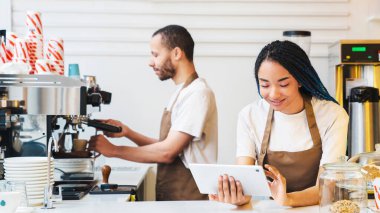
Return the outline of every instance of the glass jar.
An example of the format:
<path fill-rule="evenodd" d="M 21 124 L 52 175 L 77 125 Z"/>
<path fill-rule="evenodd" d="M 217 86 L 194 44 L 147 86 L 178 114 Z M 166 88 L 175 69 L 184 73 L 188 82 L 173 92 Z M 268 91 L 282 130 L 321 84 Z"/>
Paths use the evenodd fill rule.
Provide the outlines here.
<path fill-rule="evenodd" d="M 286 40 L 290 41 L 297 44 L 299 46 L 303 49 L 308 56 L 310 55 L 311 36 L 311 32 L 309 31 L 303 31 L 293 30 L 291 31 L 284 31 L 283 34 L 283 39 Z"/>
<path fill-rule="evenodd" d="M 353 157 L 349 160 L 351 161 L 359 163 L 362 167 L 362 172 L 365 180 L 367 184 L 367 191 L 369 196 L 373 197 L 374 192 L 373 189 L 373 182 L 375 178 L 380 178 L 380 144 L 375 144 L 376 150 L 377 151 L 373 152 L 361 153 Z"/>
<path fill-rule="evenodd" d="M 359 213 L 363 209 L 367 208 L 367 199 L 366 182 L 361 171 L 361 166 L 356 163 L 343 162 L 341 163 L 335 163 L 327 164 L 323 165 L 324 170 L 319 178 L 319 192 L 320 200 L 319 204 L 321 213 L 325 212 L 334 213 L 342 212 L 353 213 Z"/>

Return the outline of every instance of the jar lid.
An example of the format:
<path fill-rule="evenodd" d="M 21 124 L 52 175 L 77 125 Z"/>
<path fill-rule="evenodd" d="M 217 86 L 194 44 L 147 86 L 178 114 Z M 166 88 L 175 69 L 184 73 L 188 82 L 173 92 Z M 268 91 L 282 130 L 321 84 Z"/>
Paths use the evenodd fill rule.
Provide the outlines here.
<path fill-rule="evenodd" d="M 324 164 L 323 167 L 324 169 L 329 170 L 334 170 L 347 171 L 347 170 L 351 171 L 360 170 L 361 168 L 360 164 L 349 162 L 340 162 L 336 163 L 332 163 Z"/>
<path fill-rule="evenodd" d="M 360 157 L 375 158 L 379 158 L 380 156 L 380 143 L 376 143 L 378 144 L 375 144 L 375 151 L 371 152 L 366 152 L 358 154 Z"/>
<path fill-rule="evenodd" d="M 375 158 L 380 158 L 380 152 L 378 151 L 373 151 L 375 152 L 360 153 L 359 155 L 360 157 Z"/>

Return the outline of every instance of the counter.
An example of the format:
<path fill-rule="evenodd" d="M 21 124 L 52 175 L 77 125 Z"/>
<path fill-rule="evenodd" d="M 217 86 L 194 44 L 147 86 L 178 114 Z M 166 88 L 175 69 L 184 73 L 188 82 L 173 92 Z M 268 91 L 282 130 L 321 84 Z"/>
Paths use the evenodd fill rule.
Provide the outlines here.
<path fill-rule="evenodd" d="M 65 201 L 61 203 L 55 204 L 56 209 L 44 210 L 37 207 L 34 212 L 43 213 L 69 213 L 84 212 L 99 213 L 110 212 L 114 213 L 123 212 L 134 212 L 145 213 L 158 212 L 162 213 L 179 212 L 185 213 L 187 212 L 191 213 L 212 212 L 217 212 L 221 213 L 226 212 L 235 212 L 238 210 L 242 210 L 242 212 L 290 212 L 295 213 L 300 212 L 315 213 L 319 213 L 319 207 L 315 206 L 298 208 L 291 208 L 279 206 L 273 200 L 257 201 L 253 201 L 251 205 L 239 208 L 233 205 L 210 201 L 162 201 L 158 202 L 154 201 L 136 202 L 126 202 L 122 199 L 126 196 L 114 195 L 89 195 L 79 201 Z"/>
<path fill-rule="evenodd" d="M 101 213 L 135 212 L 144 213 L 158 212 L 169 213 L 173 212 L 190 213 L 216 212 L 220 213 L 227 212 L 251 212 L 280 213 L 284 212 L 301 213 L 319 213 L 319 206 L 314 206 L 294 208 L 279 206 L 272 200 L 267 200 L 253 201 L 248 205 L 241 207 L 237 207 L 233 205 L 211 201 L 162 201 L 158 202 L 154 201 L 126 202 L 127 195 L 93 195 L 89 194 L 80 200 L 66 200 L 59 203 L 54 203 L 54 209 L 41 209 L 41 207 L 35 207 L 33 213 L 78 213 L 82 212 Z M 149 168 L 148 166 L 139 167 L 132 167 L 116 169 L 113 171 L 114 176 L 111 175 L 110 182 L 122 184 L 129 184 L 139 186 L 143 185 L 144 179 Z M 369 206 L 374 206 L 373 201 L 370 201 Z"/>

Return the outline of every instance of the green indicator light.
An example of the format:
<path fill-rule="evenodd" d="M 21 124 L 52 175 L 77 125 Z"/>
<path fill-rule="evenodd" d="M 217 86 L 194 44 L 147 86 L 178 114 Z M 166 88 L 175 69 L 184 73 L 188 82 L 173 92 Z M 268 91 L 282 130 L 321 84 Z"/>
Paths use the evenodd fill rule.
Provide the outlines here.
<path fill-rule="evenodd" d="M 372 56 L 368 56 L 368 59 L 372 59 Z"/>
<path fill-rule="evenodd" d="M 366 47 L 358 46 L 354 46 L 356 47 L 352 47 L 352 52 L 365 52 L 366 51 Z"/>

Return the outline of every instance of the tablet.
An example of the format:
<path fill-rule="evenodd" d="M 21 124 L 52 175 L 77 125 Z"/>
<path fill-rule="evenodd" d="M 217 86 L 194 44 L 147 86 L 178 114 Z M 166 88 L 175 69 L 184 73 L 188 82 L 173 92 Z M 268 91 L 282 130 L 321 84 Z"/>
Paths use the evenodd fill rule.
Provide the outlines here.
<path fill-rule="evenodd" d="M 243 187 L 243 191 L 245 195 L 269 197 L 272 195 L 269 188 L 268 182 L 265 175 L 263 167 L 254 165 L 232 165 L 210 164 L 191 164 L 190 162 L 189 167 L 197 185 L 199 190 L 203 194 L 218 194 L 218 176 L 226 174 L 231 176 L 240 181 Z"/>

